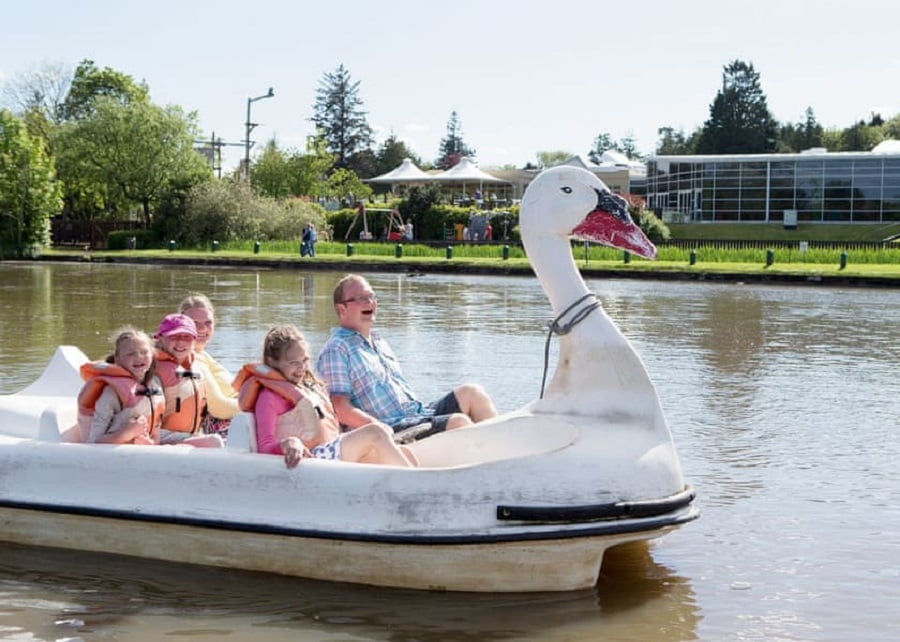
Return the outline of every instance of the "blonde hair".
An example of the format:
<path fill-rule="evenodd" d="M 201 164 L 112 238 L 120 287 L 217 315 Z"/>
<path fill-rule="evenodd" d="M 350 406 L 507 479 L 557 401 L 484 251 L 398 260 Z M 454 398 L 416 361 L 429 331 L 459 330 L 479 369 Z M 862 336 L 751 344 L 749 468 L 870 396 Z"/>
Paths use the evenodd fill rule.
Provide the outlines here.
<path fill-rule="evenodd" d="M 207 309 L 210 313 L 214 315 L 214 307 L 209 298 L 205 295 L 201 293 L 191 292 L 180 301 L 178 312 L 184 314 L 188 309 L 195 308 L 202 308 Z"/>
<path fill-rule="evenodd" d="M 309 345 L 302 333 L 292 324 L 271 326 L 265 336 L 263 344 L 263 362 L 271 367 L 274 362 L 280 360 L 289 347 L 295 343 L 299 344 L 309 357 L 310 351 Z M 304 381 L 318 384 L 322 382 L 316 377 L 311 368 L 307 368 L 304 377 Z"/>
<path fill-rule="evenodd" d="M 151 350 L 152 363 L 142 383 L 149 381 L 155 375 L 155 359 L 152 354 L 155 343 L 147 333 L 130 325 L 126 325 L 121 327 L 114 331 L 110 339 L 113 346 L 113 352 L 105 358 L 108 363 L 115 363 L 122 343 L 128 340 L 139 341 L 145 342 Z"/>

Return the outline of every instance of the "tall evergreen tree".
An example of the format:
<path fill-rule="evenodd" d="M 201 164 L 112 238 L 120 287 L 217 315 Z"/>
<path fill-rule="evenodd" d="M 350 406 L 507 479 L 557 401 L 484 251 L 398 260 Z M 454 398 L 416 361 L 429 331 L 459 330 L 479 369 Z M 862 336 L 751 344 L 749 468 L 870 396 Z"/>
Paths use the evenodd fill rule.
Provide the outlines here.
<path fill-rule="evenodd" d="M 352 82 L 348 71 L 341 64 L 335 72 L 325 73 L 319 84 L 312 120 L 326 141 L 328 151 L 335 155 L 335 164 L 336 168 L 358 169 L 352 166 L 354 156 L 370 148 L 373 141 L 373 132 L 367 121 L 367 113 L 361 109 L 363 102 L 359 97 L 359 81 Z"/>
<path fill-rule="evenodd" d="M 465 143 L 462 136 L 461 122 L 456 111 L 452 111 L 447 124 L 446 135 L 441 141 L 439 149 L 439 156 L 435 163 L 435 167 L 446 170 L 454 166 L 459 162 L 462 157 L 466 157 L 473 158 L 477 152 L 473 149 L 468 147 Z"/>
<path fill-rule="evenodd" d="M 766 98 L 760 86 L 759 75 L 750 64 L 736 59 L 724 68 L 722 89 L 718 92 L 710 108 L 710 116 L 703 126 L 697 144 L 696 152 L 700 154 L 739 154 L 766 153 L 775 151 L 777 124 L 768 108 Z"/>

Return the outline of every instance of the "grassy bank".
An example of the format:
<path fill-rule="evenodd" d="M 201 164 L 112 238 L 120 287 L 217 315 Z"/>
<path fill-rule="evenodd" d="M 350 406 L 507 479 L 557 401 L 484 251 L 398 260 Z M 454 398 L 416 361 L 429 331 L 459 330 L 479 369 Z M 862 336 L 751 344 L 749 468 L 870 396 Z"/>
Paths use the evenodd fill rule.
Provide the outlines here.
<path fill-rule="evenodd" d="M 800 223 L 796 230 L 786 230 L 781 223 L 757 224 L 739 224 L 717 223 L 713 224 L 692 223 L 688 224 L 668 224 L 673 239 L 700 240 L 742 240 L 785 241 L 881 242 L 900 233 L 900 223 L 892 224 L 818 224 Z"/>
<path fill-rule="evenodd" d="M 797 251 L 777 251 L 770 258 L 765 250 L 698 250 L 692 264 L 689 250 L 662 247 L 658 261 L 647 261 L 632 256 L 626 260 L 623 252 L 601 247 L 576 245 L 572 250 L 576 263 L 585 275 L 602 275 L 670 279 L 719 279 L 737 281 L 777 281 L 891 286 L 900 288 L 900 250 L 864 250 L 847 253 L 842 267 L 841 252 L 836 250 L 812 250 L 802 255 Z M 503 246 L 454 246 L 452 257 L 448 259 L 446 249 L 413 245 L 403 245 L 402 256 L 397 257 L 395 244 L 355 244 L 349 256 L 346 244 L 319 242 L 316 258 L 302 258 L 293 246 L 278 248 L 261 245 L 258 253 L 250 249 L 219 248 L 215 251 L 194 249 L 119 251 L 48 250 L 43 258 L 47 260 L 64 260 L 109 262 L 164 263 L 247 266 L 280 269 L 331 269 L 335 270 L 531 274 L 530 264 L 520 248 L 510 246 L 507 259 L 502 258 Z"/>

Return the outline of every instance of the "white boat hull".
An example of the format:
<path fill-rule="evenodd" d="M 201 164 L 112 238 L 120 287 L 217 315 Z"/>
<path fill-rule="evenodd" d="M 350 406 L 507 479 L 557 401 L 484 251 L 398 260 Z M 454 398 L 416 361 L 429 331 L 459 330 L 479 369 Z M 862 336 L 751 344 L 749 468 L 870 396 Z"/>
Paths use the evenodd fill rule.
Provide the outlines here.
<path fill-rule="evenodd" d="M 621 422 L 600 430 L 582 430 L 576 417 L 519 411 L 467 429 L 443 433 L 412 445 L 423 467 L 412 469 L 308 459 L 289 471 L 280 457 L 255 454 L 241 448 L 241 431 L 248 427 L 239 419 L 233 425 L 232 445 L 227 449 L 62 443 L 59 435 L 73 421 L 81 351 L 61 350 L 39 383 L 52 394 L 40 395 L 37 384 L 16 395 L 0 396 L 0 541 L 108 553 L 372 585 L 451 591 L 564 591 L 594 586 L 607 548 L 660 536 L 697 516 L 691 491 L 685 487 L 671 441 Z"/>

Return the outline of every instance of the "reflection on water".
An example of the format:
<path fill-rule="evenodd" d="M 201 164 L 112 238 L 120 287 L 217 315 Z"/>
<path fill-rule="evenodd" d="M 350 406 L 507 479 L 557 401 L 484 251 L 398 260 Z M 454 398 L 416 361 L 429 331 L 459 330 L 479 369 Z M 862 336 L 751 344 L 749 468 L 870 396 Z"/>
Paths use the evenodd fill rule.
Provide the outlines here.
<path fill-rule="evenodd" d="M 0 638 L 10 626 L 45 640 L 80 635 L 87 639 L 227 637 L 234 640 L 261 631 L 266 639 L 368 639 L 745 640 L 749 639 L 890 640 L 900 639 L 900 559 L 896 554 L 900 524 L 900 418 L 896 405 L 900 299 L 898 291 L 613 280 L 590 280 L 589 285 L 641 354 L 657 388 L 680 452 L 686 478 L 697 490 L 702 517 L 642 552 L 621 551 L 608 559 L 596 591 L 559 595 L 466 596 L 379 590 L 71 554 L 23 552 L 0 556 Z M 334 320 L 330 293 L 340 273 L 114 265 L 0 263 L 0 393 L 12 392 L 33 381 L 58 343 L 76 344 L 94 358 L 107 351 L 106 337 L 116 326 L 131 322 L 152 330 L 189 289 L 207 292 L 218 308 L 218 331 L 209 349 L 233 370 L 258 357 L 267 325 L 294 321 L 308 336 L 314 348 L 323 343 Z M 539 390 L 549 306 L 534 278 L 438 275 L 369 274 L 380 296 L 378 325 L 402 360 L 405 372 L 422 398 L 433 399 L 465 379 L 482 382 L 504 411 L 534 400 Z"/>
<path fill-rule="evenodd" d="M 21 637 L 29 634 L 43 640 L 79 636 L 85 639 L 186 639 L 201 635 L 232 639 L 290 639 L 471 640 L 554 639 L 564 640 L 625 639 L 696 639 L 697 608 L 688 581 L 653 560 L 645 544 L 610 550 L 597 590 L 560 594 L 520 594 L 498 595 L 435 593 L 374 588 L 91 554 L 11 545 L 5 548 L 0 567 L 0 632 Z"/>

